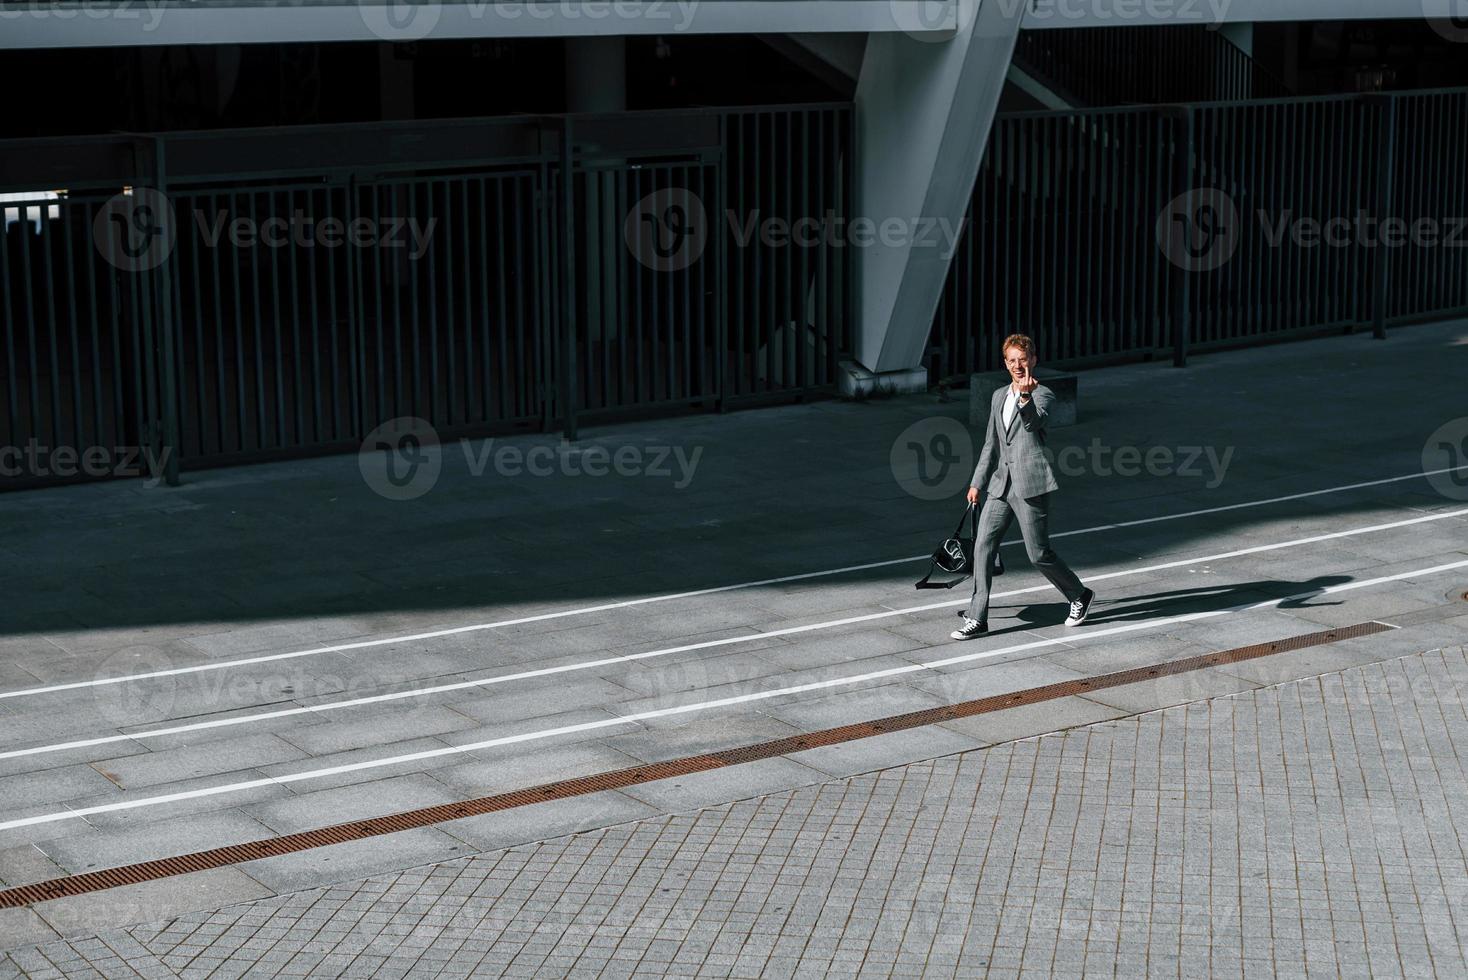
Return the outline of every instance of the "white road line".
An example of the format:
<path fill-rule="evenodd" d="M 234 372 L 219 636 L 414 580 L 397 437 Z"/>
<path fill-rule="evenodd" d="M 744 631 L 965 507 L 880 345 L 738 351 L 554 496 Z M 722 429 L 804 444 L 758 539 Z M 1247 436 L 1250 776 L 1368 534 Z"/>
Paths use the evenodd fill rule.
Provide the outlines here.
<path fill-rule="evenodd" d="M 228 669 L 297 658 L 427 640 L 448 636 L 713 594 L 927 560 L 930 554 L 914 556 L 770 578 L 696 590 L 645 597 L 480 624 L 473 624 L 408 635 L 317 647 L 301 650 L 138 673 L 0 692 L 0 700 L 47 694 L 154 678 Z M 1053 533 L 1052 538 L 1081 535 L 1164 521 L 1181 519 L 1423 478 L 1468 468 L 1468 464 L 1459 466 L 1321 489 L 1293 494 L 1123 522 Z M 1008 541 L 1005 546 L 1019 545 L 1020 541 Z"/>
<path fill-rule="evenodd" d="M 637 653 L 473 679 L 328 703 L 240 715 L 126 734 L 119 734 L 0 752 L 0 760 L 195 731 L 414 698 L 654 658 L 667 655 L 806 632 L 876 619 L 964 604 L 967 600 L 950 600 L 944 602 L 709 641 Z M 1323 541 L 1415 525 L 1468 514 L 1465 509 L 1270 544 L 1119 571 L 1089 575 L 1086 581 L 1099 581 L 1302 546 Z M 992 594 L 994 599 L 1047 590 L 1048 584 Z"/>
<path fill-rule="evenodd" d="M 642 721 L 882 679 L 1034 649 L 1216 617 L 1319 596 L 1374 586 L 1389 582 L 1468 567 L 1466 560 L 1298 593 L 1288 596 L 1220 609 L 1173 616 L 1048 639 L 849 676 L 660 709 L 649 710 L 628 715 L 354 763 L 156 796 L 103 804 L 0 822 L 0 831 L 247 790 L 263 786 L 287 784 L 342 774 L 476 751 L 497 746 L 542 740 L 556 736 L 627 725 Z"/>
<path fill-rule="evenodd" d="M 661 656 L 812 631 L 874 619 L 965 604 L 968 600 L 950 600 L 940 603 L 720 639 L 662 649 L 467 680 L 328 703 L 294 707 L 183 724 L 125 734 L 117 734 L 0 752 L 1 760 L 224 727 L 414 698 L 654 658 Z M 1400 528 L 1468 514 L 1468 508 L 1337 532 L 1136 568 L 1085 576 L 1087 581 L 1100 581 L 1317 543 L 1322 541 Z M 992 594 L 995 599 L 1042 591 L 1051 587 L 1046 584 Z"/>
<path fill-rule="evenodd" d="M 1388 484 L 1416 478 L 1433 476 L 1468 468 L 1468 464 L 1459 466 L 1395 477 L 1350 484 L 1270 498 L 1208 508 L 1175 514 L 1164 515 L 1106 525 L 1075 531 L 1062 532 L 1051 534 L 1052 538 L 1097 531 L 1129 527 L 1169 520 L 1173 520 L 1308 498 L 1321 495 Z M 1022 542 L 1014 541 L 1007 544 L 1017 544 Z"/>

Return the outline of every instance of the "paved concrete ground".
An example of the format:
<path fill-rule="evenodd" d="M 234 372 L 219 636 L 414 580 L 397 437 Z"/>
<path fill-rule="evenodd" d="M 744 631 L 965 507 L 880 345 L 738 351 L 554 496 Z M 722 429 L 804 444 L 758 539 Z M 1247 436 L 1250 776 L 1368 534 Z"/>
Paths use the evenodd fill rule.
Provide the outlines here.
<path fill-rule="evenodd" d="M 0 913 L 0 948 L 20 948 L 440 864 L 580 831 L 628 825 L 774 793 L 817 799 L 833 781 L 1049 732 L 1461 644 L 1468 621 L 1468 487 L 1419 475 L 1467 425 L 1468 325 L 1456 323 L 1399 329 L 1382 343 L 1360 335 L 1197 358 L 1187 370 L 1140 364 L 1084 374 L 1080 425 L 1051 435 L 1063 462 L 1057 546 L 1103 597 L 1085 628 L 1065 630 L 1061 603 L 1012 546 L 986 639 L 956 646 L 945 638 L 966 592 L 914 592 L 925 554 L 952 525 L 973 459 L 963 402 L 914 397 L 860 404 L 836 402 L 590 430 L 581 444 L 619 451 L 620 475 L 515 473 L 506 457 L 475 473 L 486 451 L 556 445 L 544 436 L 445 446 L 432 489 L 408 499 L 353 456 L 191 474 L 177 490 L 116 483 L 0 497 L 0 581 L 9 600 L 0 617 L 0 881 L 11 885 L 365 817 L 1127 667 L 1378 618 L 1400 627 L 1390 633 L 829 749 Z M 1126 473 L 1127 451 L 1154 453 L 1151 472 Z M 648 713 L 732 698 L 739 701 L 658 716 Z M 914 670 L 953 655 L 972 660 Z"/>
<path fill-rule="evenodd" d="M 1468 655 L 1457 647 L 730 803 L 500 850 L 15 952 L 0 961 L 0 977 L 517 976 L 1460 977 L 1468 973 L 1468 780 L 1462 760 L 1468 748 Z"/>

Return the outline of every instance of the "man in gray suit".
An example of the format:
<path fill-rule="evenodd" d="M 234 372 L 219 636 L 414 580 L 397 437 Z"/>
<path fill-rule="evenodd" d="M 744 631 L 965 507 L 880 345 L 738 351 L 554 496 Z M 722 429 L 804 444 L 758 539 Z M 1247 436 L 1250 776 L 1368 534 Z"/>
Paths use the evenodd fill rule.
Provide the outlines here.
<path fill-rule="evenodd" d="M 1029 559 L 1070 602 L 1067 627 L 1083 624 L 1094 596 L 1051 547 L 1047 536 L 1051 494 L 1059 487 L 1048 458 L 1044 454 L 1046 420 L 1055 395 L 1032 376 L 1037 360 L 1032 339 L 1019 333 L 1005 339 L 1002 353 L 1012 382 L 994 393 L 984 446 L 968 491 L 968 502 L 976 504 L 982 488 L 988 492 L 981 511 L 974 555 L 974 593 L 968 608 L 962 611 L 964 625 L 950 634 L 954 640 L 970 639 L 987 633 L 987 613 L 992 577 L 992 562 L 1002 540 L 1016 515 Z"/>

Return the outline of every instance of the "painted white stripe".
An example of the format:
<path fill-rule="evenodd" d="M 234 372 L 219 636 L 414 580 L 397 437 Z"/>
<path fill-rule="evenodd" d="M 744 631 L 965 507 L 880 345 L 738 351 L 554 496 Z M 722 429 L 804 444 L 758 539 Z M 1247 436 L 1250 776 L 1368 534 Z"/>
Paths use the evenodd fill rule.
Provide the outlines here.
<path fill-rule="evenodd" d="M 555 736 L 629 725 L 642 721 L 882 679 L 1046 647 L 1217 617 L 1289 602 L 1468 567 L 1468 559 L 1299 593 L 1279 598 L 1129 624 L 1077 634 L 1068 632 L 1064 638 L 1043 639 L 1016 645 L 854 675 L 609 718 L 349 764 L 69 810 L 0 822 L 0 831 L 70 819 L 232 793 L 269 785 L 280 785 L 465 753 L 498 746 L 543 740 Z M 905 610 L 886 614 L 899 615 L 912 610 Z"/>
<path fill-rule="evenodd" d="M 199 664 L 183 667 L 57 684 L 0 692 L 0 700 L 47 694 L 154 678 L 228 669 L 297 658 L 427 640 L 448 636 L 726 592 L 928 560 L 930 554 L 913 556 L 776 577 L 696 590 L 645 597 L 479 624 L 473 624 L 401 636 L 316 647 L 294 651 Z M 1423 478 L 1468 468 L 1468 464 L 1459 466 L 1369 481 L 1161 516 L 1052 533 L 1052 538 L 1089 534 L 1145 524 L 1194 517 Z M 1021 541 L 1004 542 L 1004 546 L 1020 545 Z"/>
<path fill-rule="evenodd" d="M 1328 494 L 1389 484 L 1412 479 L 1429 477 L 1468 468 L 1468 463 L 1460 466 L 1416 473 L 1408 475 L 1374 480 L 1252 501 L 1238 503 L 1099 526 L 1076 531 L 1053 533 L 1052 538 L 1076 534 L 1129 527 L 1164 521 L 1174 520 L 1308 498 Z M 1013 541 L 1006 544 L 1018 544 L 1023 542 Z"/>
<path fill-rule="evenodd" d="M 124 734 L 109 735 L 0 752 L 0 760 L 239 725 L 433 695 L 642 660 L 679 653 L 831 628 L 865 621 L 966 604 L 967 600 L 962 599 L 822 622 L 618 656 L 473 679 L 334 702 L 232 716 Z M 1107 580 L 1302 546 L 1340 538 L 1355 536 L 1468 515 L 1467 508 L 1387 523 L 1337 531 L 1314 536 L 1111 572 L 1087 575 L 1087 582 Z M 993 594 L 995 599 L 1048 590 L 1051 586 L 1047 583 Z"/>

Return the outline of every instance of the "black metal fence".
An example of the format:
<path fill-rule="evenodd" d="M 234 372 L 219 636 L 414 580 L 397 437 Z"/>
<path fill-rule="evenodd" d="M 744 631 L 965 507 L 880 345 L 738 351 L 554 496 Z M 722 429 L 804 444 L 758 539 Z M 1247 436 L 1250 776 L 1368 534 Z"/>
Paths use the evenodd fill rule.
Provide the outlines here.
<path fill-rule="evenodd" d="M 0 146 L 0 191 L 16 192 L 0 242 L 0 488 L 136 473 L 174 477 L 178 469 L 357 448 L 366 434 L 388 420 L 417 417 L 445 436 L 576 426 L 578 421 L 793 398 L 834 386 L 837 355 L 850 349 L 850 251 L 825 242 L 797 250 L 757 233 L 762 224 L 825 212 L 848 216 L 852 194 L 851 107 L 824 104 L 566 117 L 538 117 L 20 141 Z"/>
<path fill-rule="evenodd" d="M 0 203 L 0 486 L 16 486 L 353 449 L 379 424 L 415 416 L 447 436 L 562 427 L 574 433 L 578 421 L 792 399 L 835 386 L 837 359 L 852 349 L 852 247 L 819 232 L 793 248 L 803 223 L 852 218 L 852 112 L 847 104 L 101 137 L 0 143 L 0 193 L 48 186 L 59 191 Z M 1011 331 L 1035 335 L 1046 361 L 1078 365 L 1250 343 L 1263 339 L 1460 314 L 1468 307 L 1468 89 L 1393 94 L 1002 115 L 996 120 L 931 334 L 926 366 L 935 382 L 997 367 L 998 342 Z"/>
<path fill-rule="evenodd" d="M 1016 63 L 1036 76 L 1069 102 L 1080 107 L 1277 98 L 1294 96 L 1290 88 L 1212 26 L 1186 25 L 1133 25 L 1111 28 L 1047 28 L 1021 31 L 1015 53 Z"/>
<path fill-rule="evenodd" d="M 930 380 L 952 379 L 999 367 L 998 344 L 1011 332 L 1034 335 L 1046 360 L 1075 366 L 1226 347 L 1277 338 L 1455 315 L 1468 311 L 1468 132 L 1468 89 L 1393 94 L 1001 115 L 996 122 L 967 213 L 965 229 L 934 322 L 927 359 Z"/>

